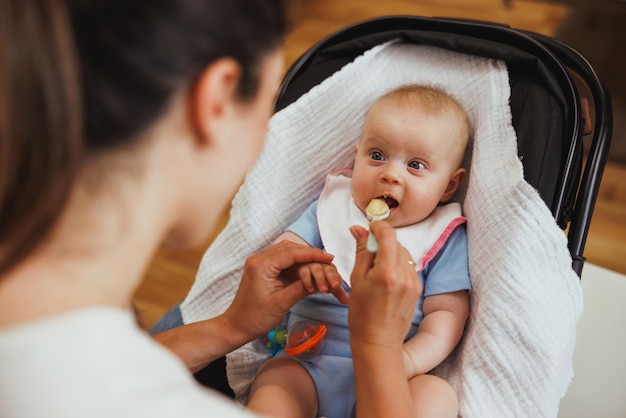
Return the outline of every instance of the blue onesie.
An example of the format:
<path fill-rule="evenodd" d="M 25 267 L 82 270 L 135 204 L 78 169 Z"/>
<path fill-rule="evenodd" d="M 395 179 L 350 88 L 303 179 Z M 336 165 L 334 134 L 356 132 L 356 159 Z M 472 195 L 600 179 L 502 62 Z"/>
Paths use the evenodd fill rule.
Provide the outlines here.
<path fill-rule="evenodd" d="M 297 303 L 290 311 L 288 325 L 304 320 L 319 322 L 328 326 L 320 354 L 306 361 L 294 357 L 308 372 L 312 376 L 317 390 L 319 406 L 318 415 L 329 418 L 342 418 L 354 416 L 355 402 L 355 381 L 349 341 L 347 314 L 347 306 L 340 304 L 332 294 L 316 293 Z M 424 291 L 417 304 L 411 328 L 406 340 L 414 336 L 423 317 L 421 306 L 425 297 L 437 294 L 471 289 L 468 266 L 467 240 L 464 222 L 451 222 L 427 254 L 418 275 L 424 286 Z M 326 248 L 324 240 L 324 227 L 318 224 L 318 215 L 324 216 L 318 207 L 317 200 L 287 229 L 298 235 L 313 247 L 325 248 L 338 258 L 336 248 Z M 344 279 L 349 275 L 348 265 L 342 270 L 338 264 L 338 270 Z M 399 241 L 411 251 L 402 239 L 403 234 L 398 234 Z M 330 208 L 333 219 L 337 218 L 335 208 Z M 421 253 L 417 256 L 412 252 L 414 259 L 419 263 Z M 355 223 L 368 224 L 364 215 L 364 219 Z M 348 284 L 344 283 L 345 291 L 350 292 Z M 334 235 L 337 230 L 334 224 L 331 229 Z M 354 218 L 347 221 L 354 224 Z M 319 199 L 322 201 L 325 191 Z M 281 351 L 278 355 L 286 355 Z M 334 243 L 335 246 L 344 244 Z"/>

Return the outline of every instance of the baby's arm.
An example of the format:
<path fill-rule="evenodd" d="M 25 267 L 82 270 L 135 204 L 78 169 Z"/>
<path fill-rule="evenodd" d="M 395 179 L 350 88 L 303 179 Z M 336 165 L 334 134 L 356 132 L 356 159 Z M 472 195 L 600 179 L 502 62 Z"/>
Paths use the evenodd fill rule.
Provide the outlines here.
<path fill-rule="evenodd" d="M 426 297 L 423 304 L 424 317 L 415 336 L 404 344 L 404 352 L 405 366 L 408 378 L 428 372 L 441 363 L 452 351 L 458 343 L 463 333 L 469 313 L 469 297 L 467 289 L 455 292 L 445 293 Z"/>
<path fill-rule="evenodd" d="M 298 235 L 290 231 L 286 231 L 276 238 L 276 239 L 273 244 L 286 240 L 292 241 L 303 245 L 310 246 L 305 240 Z"/>
<path fill-rule="evenodd" d="M 338 301 L 344 304 L 348 304 L 348 296 L 342 286 L 342 280 L 334 265 L 332 264 L 310 263 L 302 264 L 297 267 L 297 275 L 302 282 L 309 293 L 313 293 L 316 291 L 332 293 L 336 297 Z M 310 246 L 305 240 L 296 234 L 290 231 L 286 231 L 275 240 L 274 244 L 284 240 L 289 240 L 303 245 Z"/>

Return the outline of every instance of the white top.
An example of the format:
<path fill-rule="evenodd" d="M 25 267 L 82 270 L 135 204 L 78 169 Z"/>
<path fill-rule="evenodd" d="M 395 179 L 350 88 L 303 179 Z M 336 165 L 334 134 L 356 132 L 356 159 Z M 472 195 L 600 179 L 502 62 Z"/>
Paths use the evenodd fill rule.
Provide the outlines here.
<path fill-rule="evenodd" d="M 130 312 L 110 307 L 98 307 L 79 310 L 5 329 L 0 330 L 0 417 L 22 418 L 53 417 L 113 417 L 117 418 L 126 417 L 252 417 L 230 400 L 197 384 L 182 362 L 138 328 Z"/>

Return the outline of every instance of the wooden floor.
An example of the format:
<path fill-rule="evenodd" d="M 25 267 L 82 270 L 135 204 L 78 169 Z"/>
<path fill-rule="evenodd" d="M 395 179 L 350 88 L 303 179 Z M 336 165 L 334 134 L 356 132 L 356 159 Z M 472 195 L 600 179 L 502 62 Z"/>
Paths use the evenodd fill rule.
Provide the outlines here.
<path fill-rule="evenodd" d="M 303 0 L 295 3 L 294 8 L 295 21 L 293 29 L 286 39 L 285 50 L 287 67 L 316 42 L 327 35 L 352 23 L 378 16 L 400 14 L 417 15 L 431 17 L 452 17 L 504 23 L 516 28 L 529 30 L 552 36 L 569 11 L 567 7 L 556 3 L 546 3 L 535 1 L 512 1 L 508 6 L 500 0 L 333 0 Z M 609 163 L 603 178 L 585 251 L 589 262 L 626 274 L 626 181 L 626 167 Z M 149 326 L 173 305 L 185 296 L 193 282 L 196 270 L 205 249 L 214 238 L 210 237 L 202 247 L 184 251 L 160 250 L 145 275 L 144 281 L 137 291 L 134 300 L 139 316 L 145 326 Z M 222 228 L 228 218 L 225 213 L 218 230 Z"/>

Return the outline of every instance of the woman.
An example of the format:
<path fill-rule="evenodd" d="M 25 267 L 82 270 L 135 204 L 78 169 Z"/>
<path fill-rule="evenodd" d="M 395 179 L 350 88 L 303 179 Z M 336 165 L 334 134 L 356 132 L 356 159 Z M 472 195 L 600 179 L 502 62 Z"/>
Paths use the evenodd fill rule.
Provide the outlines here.
<path fill-rule="evenodd" d="M 333 257 L 318 250 L 292 245 L 250 257 L 233 305 L 221 316 L 173 330 L 162 341 L 174 354 L 139 331 L 130 312 L 130 299 L 158 245 L 189 246 L 203 241 L 261 149 L 266 125 L 282 70 L 281 42 L 285 26 L 280 0 L 153 0 L 149 2 L 98 0 L 4 0 L 0 9 L 0 416 L 23 417 L 52 416 L 216 416 L 248 416 L 239 407 L 196 384 L 189 373 L 270 330 L 306 291 L 301 282 L 282 273 L 294 264 L 308 262 L 330 263 Z M 353 229 L 359 246 L 349 314 L 360 319 L 351 326 L 357 382 L 358 416 L 400 416 L 411 407 L 408 389 L 393 367 L 402 367 L 402 344 L 419 291 L 408 264 L 408 256 L 386 224 L 371 225 L 381 247 L 376 256 L 365 251 L 366 230 Z"/>

